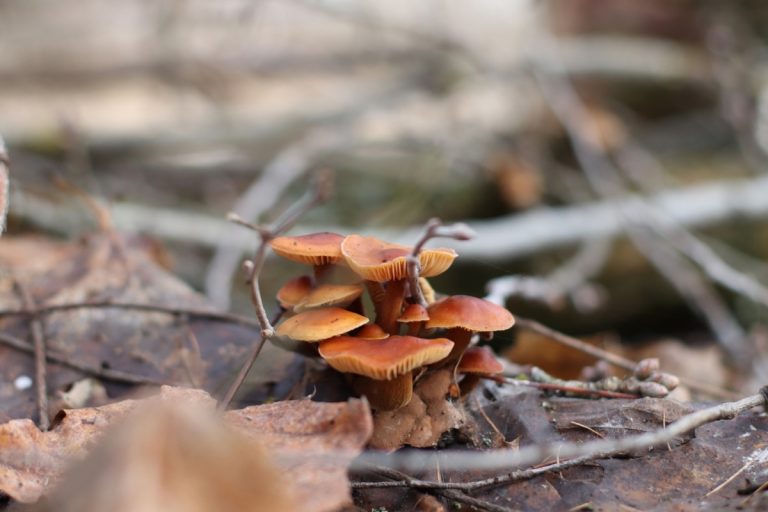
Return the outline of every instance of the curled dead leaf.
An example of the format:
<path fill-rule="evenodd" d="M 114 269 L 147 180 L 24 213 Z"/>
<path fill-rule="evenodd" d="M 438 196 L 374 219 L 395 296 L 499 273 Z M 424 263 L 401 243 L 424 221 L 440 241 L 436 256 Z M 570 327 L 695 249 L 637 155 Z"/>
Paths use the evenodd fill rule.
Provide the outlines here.
<path fill-rule="evenodd" d="M 175 485 L 186 488 L 222 464 L 241 469 L 245 467 L 261 468 L 266 472 L 271 460 L 279 467 L 281 487 L 286 489 L 285 496 L 274 495 L 275 503 L 294 503 L 297 508 L 250 509 L 255 510 L 283 510 L 326 511 L 335 510 L 351 502 L 346 472 L 349 462 L 359 454 L 372 432 L 370 412 L 366 401 L 354 400 L 344 403 L 318 403 L 309 401 L 279 402 L 229 412 L 221 419 L 190 424 L 182 413 L 157 413 L 158 418 L 150 420 L 136 408 L 150 402 L 191 409 L 200 417 L 213 412 L 215 403 L 205 392 L 164 386 L 159 396 L 143 400 L 128 400 L 101 407 L 64 411 L 57 419 L 51 431 L 41 433 L 30 420 L 13 420 L 0 426 L 0 490 L 20 502 L 35 502 L 57 482 L 69 464 L 85 457 L 110 426 L 121 423 L 120 429 L 108 435 L 103 445 L 81 467 L 82 475 L 73 474 L 74 481 L 87 483 L 96 478 L 112 478 L 108 483 L 91 483 L 86 486 L 99 505 L 105 505 L 107 498 L 119 501 L 101 509 L 117 510 L 120 497 L 101 494 L 95 487 L 108 489 L 119 485 L 134 486 L 136 478 L 130 473 L 144 474 L 143 465 L 167 465 Z M 153 498 L 141 509 L 135 501 L 131 510 L 168 510 L 157 505 L 171 499 L 162 489 L 155 489 Z M 219 432 L 226 429 L 235 430 L 242 439 L 223 446 L 217 446 L 231 436 Z M 209 478 L 236 486 L 238 479 L 219 479 L 219 473 L 226 475 L 228 470 L 221 469 Z M 264 453 L 242 447 L 256 442 Z M 189 504 L 189 508 L 171 507 L 176 510 L 205 510 Z M 134 411 L 142 417 L 133 421 L 125 417 Z M 233 490 L 234 496 L 247 496 L 247 490 Z M 199 446 L 187 449 L 187 443 L 196 439 Z M 205 504 L 210 497 L 192 493 Z M 191 467 L 200 473 L 183 473 Z M 217 488 L 211 488 L 214 494 L 221 491 Z M 159 445 L 158 436 L 165 440 Z M 69 510 L 98 510 L 73 508 Z M 249 488 L 255 485 L 251 478 Z"/>

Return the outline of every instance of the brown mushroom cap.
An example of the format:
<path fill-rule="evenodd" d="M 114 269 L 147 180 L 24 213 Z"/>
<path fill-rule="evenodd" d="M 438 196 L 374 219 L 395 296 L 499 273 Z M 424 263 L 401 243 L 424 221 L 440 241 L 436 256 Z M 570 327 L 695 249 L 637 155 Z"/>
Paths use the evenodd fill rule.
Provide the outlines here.
<path fill-rule="evenodd" d="M 404 310 L 400 316 L 396 321 L 402 323 L 423 322 L 429 320 L 428 312 L 424 307 L 419 304 L 409 304 Z"/>
<path fill-rule="evenodd" d="M 360 338 L 377 339 L 382 339 L 386 338 L 390 336 L 382 327 L 375 323 L 369 323 L 360 328 L 360 330 L 356 333 L 356 337 Z"/>
<path fill-rule="evenodd" d="M 498 360 L 492 350 L 486 346 L 480 346 L 467 349 L 463 355 L 457 369 L 458 373 L 489 374 L 497 374 L 502 372 L 504 368 L 503 364 Z"/>
<path fill-rule="evenodd" d="M 294 310 L 298 312 L 314 308 L 332 306 L 339 306 L 343 307 L 348 305 L 362 294 L 364 287 L 356 284 L 352 285 L 323 284 L 310 291 L 295 305 Z"/>
<path fill-rule="evenodd" d="M 409 336 L 392 335 L 387 338 L 378 340 L 360 338 L 348 336 L 340 336 L 321 342 L 319 349 L 320 355 L 337 371 L 362 375 L 377 380 L 391 380 L 416 368 L 443 360 L 453 349 L 453 342 L 447 338 L 426 339 Z"/>
<path fill-rule="evenodd" d="M 314 342 L 323 340 L 349 332 L 365 324 L 369 321 L 367 317 L 336 307 L 330 307 L 304 311 L 287 319 L 277 326 L 276 333 L 281 336 L 285 336 L 299 341 Z"/>
<path fill-rule="evenodd" d="M 269 242 L 274 252 L 287 259 L 298 262 L 317 266 L 335 263 L 342 259 L 340 245 L 344 237 L 338 234 L 329 232 L 320 232 L 311 234 L 296 236 L 285 236 L 277 237 Z"/>
<path fill-rule="evenodd" d="M 312 288 L 312 279 L 308 276 L 301 276 L 290 280 L 283 285 L 278 291 L 276 296 L 280 306 L 287 310 L 291 310 L 309 294 Z"/>
<path fill-rule="evenodd" d="M 436 302 L 428 307 L 429 319 L 425 324 L 426 328 L 459 328 L 474 332 L 488 332 L 506 330 L 514 325 L 514 317 L 507 309 L 485 300 L 474 297 L 462 295 L 455 295 Z"/>
<path fill-rule="evenodd" d="M 412 248 L 402 245 L 389 243 L 372 237 L 363 237 L 359 235 L 350 235 L 345 238 L 341 245 L 341 252 L 347 263 L 353 271 L 367 280 L 380 282 L 384 282 L 404 279 L 408 276 L 407 263 L 407 256 L 412 252 Z M 420 276 L 427 277 L 438 275 L 448 269 L 457 255 L 454 250 L 446 248 L 424 249 L 419 255 L 419 260 L 421 268 Z"/>

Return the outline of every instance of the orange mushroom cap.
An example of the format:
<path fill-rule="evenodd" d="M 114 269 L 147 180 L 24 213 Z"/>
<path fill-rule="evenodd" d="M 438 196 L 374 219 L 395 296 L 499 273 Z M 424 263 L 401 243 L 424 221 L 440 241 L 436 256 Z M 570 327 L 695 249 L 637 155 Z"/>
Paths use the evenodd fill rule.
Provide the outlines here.
<path fill-rule="evenodd" d="M 312 279 L 308 276 L 301 276 L 290 280 L 283 285 L 278 291 L 276 296 L 280 306 L 287 310 L 291 310 L 309 294 L 312 288 Z"/>
<path fill-rule="evenodd" d="M 295 305 L 294 310 L 298 312 L 318 307 L 339 306 L 344 307 L 351 303 L 361 295 L 364 289 L 362 285 L 353 285 L 323 284 L 310 291 Z"/>
<path fill-rule="evenodd" d="M 472 347 L 466 350 L 461 359 L 456 370 L 461 373 L 488 374 L 495 374 L 500 373 L 504 370 L 504 366 L 496 357 L 492 350 L 486 346 Z"/>
<path fill-rule="evenodd" d="M 367 280 L 381 282 L 405 279 L 408 275 L 407 262 L 407 256 L 412 252 L 412 248 L 405 246 L 386 242 L 373 237 L 363 237 L 359 235 L 350 235 L 345 238 L 341 244 L 341 252 L 347 263 L 353 271 Z M 418 256 L 421 269 L 420 276 L 429 277 L 440 274 L 449 268 L 457 255 L 453 249 L 445 248 L 423 249 Z"/>
<path fill-rule="evenodd" d="M 336 307 L 310 309 L 287 319 L 277 326 L 276 333 L 281 336 L 285 336 L 299 341 L 314 342 L 323 340 L 349 332 L 365 324 L 369 321 L 367 317 Z"/>
<path fill-rule="evenodd" d="M 360 328 L 360 330 L 356 333 L 356 337 L 360 338 L 375 339 L 382 339 L 386 338 L 390 336 L 382 327 L 375 323 L 369 323 Z"/>
<path fill-rule="evenodd" d="M 454 295 L 436 302 L 428 307 L 429 319 L 425 324 L 426 328 L 460 328 L 474 332 L 486 332 L 506 330 L 514 325 L 514 317 L 507 309 L 480 298 L 462 295 Z"/>
<path fill-rule="evenodd" d="M 378 340 L 344 336 L 340 336 L 321 342 L 319 349 L 320 355 L 335 369 L 341 372 L 361 375 L 377 380 L 391 380 L 416 368 L 443 360 L 453 349 L 453 342 L 447 338 L 426 339 L 410 336 L 391 335 L 387 338 Z"/>
<path fill-rule="evenodd" d="M 428 312 L 424 307 L 419 304 L 409 304 L 404 310 L 400 316 L 396 321 L 402 323 L 423 322 L 429 320 Z"/>
<path fill-rule="evenodd" d="M 320 232 L 311 234 L 296 236 L 285 236 L 277 237 L 269 242 L 274 252 L 287 259 L 298 262 L 317 266 L 335 263 L 342 259 L 340 245 L 344 237 L 338 234 L 329 232 Z"/>

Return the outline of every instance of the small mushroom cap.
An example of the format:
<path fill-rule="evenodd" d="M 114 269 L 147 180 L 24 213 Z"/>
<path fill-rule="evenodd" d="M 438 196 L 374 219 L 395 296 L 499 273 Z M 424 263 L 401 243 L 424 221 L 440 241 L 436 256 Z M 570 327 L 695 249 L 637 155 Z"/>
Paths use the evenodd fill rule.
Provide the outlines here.
<path fill-rule="evenodd" d="M 404 279 L 408 276 L 407 261 L 407 256 L 412 252 L 412 248 L 402 245 L 389 243 L 372 237 L 364 237 L 357 235 L 350 235 L 345 238 L 341 245 L 341 251 L 347 263 L 353 271 L 365 279 L 371 281 L 384 282 Z M 419 261 L 421 268 L 420 276 L 429 277 L 440 274 L 449 268 L 457 255 L 453 249 L 443 248 L 421 250 L 419 257 Z"/>
<path fill-rule="evenodd" d="M 486 346 L 478 346 L 467 349 L 463 355 L 457 369 L 458 372 L 463 373 L 486 374 L 497 374 L 502 372 L 504 368 L 503 364 L 498 360 L 492 350 Z"/>
<path fill-rule="evenodd" d="M 342 259 L 340 245 L 344 237 L 338 234 L 329 232 L 320 232 L 311 234 L 296 236 L 283 236 L 274 238 L 269 243 L 274 252 L 287 259 L 301 263 L 318 266 L 337 262 Z"/>
<path fill-rule="evenodd" d="M 360 296 L 364 289 L 362 285 L 351 285 L 323 284 L 310 291 L 295 305 L 294 310 L 298 312 L 314 308 L 332 306 L 338 306 L 343 307 L 348 305 Z"/>
<path fill-rule="evenodd" d="M 387 338 L 378 340 L 344 336 L 340 336 L 321 342 L 319 349 L 320 355 L 337 371 L 362 375 L 377 380 L 391 380 L 416 368 L 443 360 L 453 349 L 453 342 L 447 338 L 426 339 L 410 336 L 391 335 Z"/>
<path fill-rule="evenodd" d="M 396 321 L 402 323 L 423 322 L 429 320 L 428 312 L 424 307 L 419 304 L 409 304 L 404 310 L 400 317 Z"/>
<path fill-rule="evenodd" d="M 429 319 L 425 324 L 426 328 L 460 328 L 474 332 L 486 332 L 506 330 L 514 325 L 514 317 L 507 309 L 480 298 L 462 295 L 454 295 L 436 302 L 428 307 Z"/>
<path fill-rule="evenodd" d="M 377 339 L 382 339 L 386 338 L 390 336 L 382 327 L 375 323 L 369 323 L 360 328 L 360 330 L 356 333 L 356 337 L 360 338 Z"/>
<path fill-rule="evenodd" d="M 365 324 L 369 321 L 367 317 L 336 307 L 328 307 L 304 311 L 287 319 L 277 326 L 276 331 L 278 335 L 285 336 L 297 340 L 309 342 L 315 342 L 323 340 L 349 332 Z"/>
<path fill-rule="evenodd" d="M 290 280 L 283 285 L 278 291 L 276 296 L 280 306 L 287 310 L 291 310 L 309 294 L 312 288 L 312 279 L 308 276 L 301 276 Z"/>

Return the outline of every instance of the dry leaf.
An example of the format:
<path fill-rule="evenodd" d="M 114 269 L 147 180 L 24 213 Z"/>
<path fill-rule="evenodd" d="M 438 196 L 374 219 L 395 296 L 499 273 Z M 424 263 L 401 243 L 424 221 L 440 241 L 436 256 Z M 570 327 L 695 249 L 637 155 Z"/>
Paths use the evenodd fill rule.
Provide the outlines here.
<path fill-rule="evenodd" d="M 230 412 L 225 415 L 225 423 L 253 441 L 257 441 L 281 467 L 280 485 L 288 486 L 288 492 L 297 502 L 300 510 L 313 511 L 333 510 L 350 502 L 346 472 L 349 461 L 356 457 L 371 435 L 372 425 L 369 409 L 365 401 L 351 400 L 346 403 L 318 403 L 306 400 L 293 402 L 279 402 Z M 41 433 L 30 420 L 14 420 L 0 426 L 0 490 L 21 502 L 34 502 L 58 479 L 67 464 L 84 456 L 107 428 L 147 400 L 127 400 L 103 407 L 66 411 L 62 414 L 50 432 Z M 215 403 L 205 392 L 187 389 L 162 387 L 158 400 L 179 405 L 212 410 Z M 219 452 L 203 452 L 199 454 L 201 460 L 211 457 L 216 460 L 223 458 Z"/>
<path fill-rule="evenodd" d="M 42 318 L 49 351 L 91 367 L 107 367 L 170 384 L 179 384 L 211 390 L 220 388 L 222 381 L 229 380 L 254 341 L 254 330 L 240 326 L 197 318 L 177 318 L 171 315 L 120 309 L 86 309 L 59 312 Z M 155 264 L 140 242 L 113 234 L 92 234 L 76 242 L 63 242 L 37 237 L 4 237 L 0 249 L 0 309 L 17 309 L 23 306 L 12 282 L 16 279 L 25 286 L 39 306 L 77 302 L 111 301 L 155 304 L 181 308 L 211 309 L 203 297 Z M 4 413 L 12 417 L 32 417 L 34 413 L 34 388 L 19 389 L 13 384 L 18 377 L 35 375 L 32 355 L 0 345 L 0 404 Z M 61 390 L 89 375 L 54 363 L 48 365 L 48 389 Z M 29 319 L 21 317 L 0 317 L 0 331 L 24 339 L 29 339 Z M 133 387 L 105 381 L 108 396 L 117 397 Z"/>
<path fill-rule="evenodd" d="M 311 510 L 312 506 L 300 507 L 291 493 L 295 488 L 292 482 L 282 483 L 282 476 L 265 445 L 249 440 L 200 404 L 165 403 L 145 404 L 130 415 L 95 448 L 84 461 L 70 469 L 55 490 L 41 502 L 40 511 L 75 512 L 164 512 L 168 510 L 191 512 L 205 512 L 213 510 L 228 512 L 250 511 L 259 512 Z"/>

